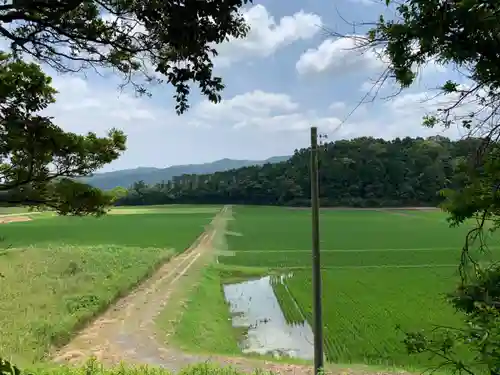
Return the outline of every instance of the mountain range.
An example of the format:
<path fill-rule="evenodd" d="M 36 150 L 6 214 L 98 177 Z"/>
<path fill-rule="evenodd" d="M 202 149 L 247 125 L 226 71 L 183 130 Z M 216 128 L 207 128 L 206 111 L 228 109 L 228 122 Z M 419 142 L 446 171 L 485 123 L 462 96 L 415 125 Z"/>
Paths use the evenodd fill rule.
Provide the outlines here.
<path fill-rule="evenodd" d="M 207 174 L 235 169 L 247 166 L 262 165 L 269 163 L 277 163 L 287 160 L 292 156 L 276 156 L 263 160 L 239 160 L 226 158 L 212 162 L 200 164 L 193 164 L 172 166 L 165 168 L 142 167 L 95 174 L 89 177 L 82 178 L 83 181 L 101 189 L 107 190 L 119 186 L 129 188 L 134 182 L 142 180 L 149 185 L 172 179 L 173 177 L 185 174 Z"/>

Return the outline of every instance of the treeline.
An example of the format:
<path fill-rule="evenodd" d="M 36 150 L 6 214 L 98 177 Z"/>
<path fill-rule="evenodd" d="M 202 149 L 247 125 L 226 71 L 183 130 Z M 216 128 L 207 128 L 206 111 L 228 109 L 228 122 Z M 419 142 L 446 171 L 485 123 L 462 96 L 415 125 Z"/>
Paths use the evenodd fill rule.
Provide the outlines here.
<path fill-rule="evenodd" d="M 322 206 L 374 207 L 379 206 L 426 206 L 439 204 L 442 199 L 438 192 L 457 183 L 456 168 L 460 162 L 474 153 L 480 142 L 477 138 L 454 141 L 437 136 L 426 138 L 406 138 L 389 141 L 367 137 L 333 142 L 321 145 L 319 155 L 320 179 L 320 197 Z M 308 206 L 310 202 L 310 149 L 295 150 L 291 159 L 280 163 L 246 167 L 227 171 L 201 175 L 182 175 L 165 182 L 149 186 L 142 181 L 135 182 L 129 189 L 115 189 L 117 196 L 116 205 L 144 205 L 182 203 L 205 204 L 240 204 Z"/>

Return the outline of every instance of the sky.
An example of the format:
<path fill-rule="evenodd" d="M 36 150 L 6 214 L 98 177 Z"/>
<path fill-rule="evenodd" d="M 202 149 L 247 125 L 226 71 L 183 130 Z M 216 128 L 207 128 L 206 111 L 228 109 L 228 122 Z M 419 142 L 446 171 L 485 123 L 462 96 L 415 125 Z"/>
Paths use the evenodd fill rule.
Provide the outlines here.
<path fill-rule="evenodd" d="M 100 171 L 107 171 L 140 167 L 165 167 L 173 165 L 208 162 L 223 158 L 258 160 L 277 155 L 290 155 L 296 149 L 308 146 L 310 126 L 315 126 L 331 140 L 370 136 L 391 139 L 396 137 L 442 135 L 454 138 L 460 136 L 459 130 L 427 129 L 420 124 L 423 115 L 436 108 L 436 101 L 425 100 L 435 95 L 437 87 L 456 74 L 449 68 L 433 64 L 422 67 L 417 84 L 390 99 L 386 97 L 396 89 L 390 81 L 383 86 L 377 98 L 357 106 L 386 66 L 373 52 L 361 53 L 353 48 L 353 37 L 334 38 L 328 30 L 344 35 L 362 35 L 366 29 L 352 27 L 353 23 L 376 21 L 381 13 L 388 12 L 382 0 L 297 0 L 291 1 L 269 0 L 255 2 L 242 10 L 251 30 L 245 39 L 228 41 L 217 47 L 219 55 L 215 60 L 215 73 L 222 77 L 226 86 L 220 104 L 211 104 L 195 90 L 190 98 L 191 110 L 180 116 L 175 113 L 172 88 L 168 86 L 154 88 L 152 97 L 137 97 L 132 90 L 119 91 L 117 78 L 109 74 L 100 76 L 88 70 L 85 75 L 53 75 L 53 86 L 58 90 L 57 101 L 47 111 L 63 129 L 79 133 L 92 131 L 102 135 L 112 127 L 123 129 L 128 136 L 128 149 L 119 159 Z M 344 122 L 349 113 L 357 107 L 354 113 Z"/>

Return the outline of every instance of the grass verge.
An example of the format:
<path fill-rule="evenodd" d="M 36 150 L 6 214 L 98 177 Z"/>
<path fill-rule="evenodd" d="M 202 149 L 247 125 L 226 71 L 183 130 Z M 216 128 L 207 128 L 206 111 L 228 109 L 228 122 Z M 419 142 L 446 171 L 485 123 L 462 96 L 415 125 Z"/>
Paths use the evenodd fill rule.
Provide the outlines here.
<path fill-rule="evenodd" d="M 175 253 L 171 251 L 159 248 L 148 248 L 113 246 L 47 246 L 12 249 L 0 255 L 0 303 L 0 326 L 2 330 L 0 337 L 0 354 L 22 365 L 42 360 L 51 347 L 62 345 L 70 339 L 73 333 L 151 274 Z"/>
<path fill-rule="evenodd" d="M 189 303 L 189 299 L 191 295 L 198 286 L 202 277 L 203 269 L 212 261 L 212 255 L 209 253 L 203 253 L 199 259 L 195 261 L 183 276 L 177 282 L 174 287 L 169 290 L 169 296 L 168 301 L 155 321 L 157 328 L 165 342 L 170 343 L 175 340 L 174 336 L 175 331 L 185 312 Z"/>
<path fill-rule="evenodd" d="M 220 354 L 238 354 L 240 350 L 237 343 L 237 332 L 232 328 L 230 313 L 223 294 L 220 272 L 213 264 L 202 270 L 201 280 L 191 291 L 183 307 L 183 311 L 173 333 L 169 339 L 169 342 L 182 350 L 190 352 L 207 353 L 216 352 Z M 172 321 L 168 319 L 169 314 L 167 309 L 160 317 L 159 324 L 164 326 Z"/>

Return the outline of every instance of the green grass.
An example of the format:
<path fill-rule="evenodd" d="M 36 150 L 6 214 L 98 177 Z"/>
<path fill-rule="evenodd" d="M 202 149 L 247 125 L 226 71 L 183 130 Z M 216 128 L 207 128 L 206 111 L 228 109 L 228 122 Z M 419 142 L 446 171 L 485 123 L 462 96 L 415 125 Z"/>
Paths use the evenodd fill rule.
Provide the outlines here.
<path fill-rule="evenodd" d="M 431 363 L 427 357 L 408 357 L 401 342 L 403 334 L 395 329 L 398 325 L 405 331 L 443 325 L 459 326 L 462 322 L 445 299 L 445 293 L 452 291 L 458 279 L 456 272 L 462 244 L 469 227 L 449 228 L 444 213 L 437 211 L 416 211 L 410 210 L 384 211 L 326 210 L 321 212 L 320 224 L 323 275 L 325 343 L 327 358 L 332 363 L 361 363 L 386 366 L 424 367 Z M 287 269 L 293 269 L 293 277 L 286 280 L 285 285 L 275 285 L 274 289 L 286 318 L 290 321 L 297 321 L 302 313 L 312 325 L 311 244 L 311 217 L 309 211 L 270 207 L 239 207 L 233 210 L 234 219 L 228 230 L 240 234 L 228 237 L 228 248 L 234 255 L 219 256 L 219 261 L 227 267 L 258 267 L 283 272 Z M 478 259 L 499 259 L 500 243 L 497 236 L 491 242 L 492 254 L 473 254 Z M 295 301 L 301 310 L 296 310 Z"/>
<path fill-rule="evenodd" d="M 206 214 L 178 215 L 161 214 L 145 215 L 127 215 L 105 216 L 100 218 L 56 217 L 45 220 L 36 219 L 30 222 L 3 224 L 0 228 L 0 233 L 7 239 L 1 245 L 13 245 L 0 251 L 0 294 L 0 353 L 5 356 L 12 357 L 20 364 L 40 361 L 50 348 L 65 343 L 75 331 L 150 274 L 177 252 L 187 249 L 213 217 Z"/>
<path fill-rule="evenodd" d="M 222 280 L 220 272 L 217 268 L 212 266 L 205 269 L 200 284 L 191 292 L 189 300 L 186 305 L 181 320 L 176 328 L 171 342 L 181 349 L 190 352 L 196 352 L 207 353 L 216 352 L 222 354 L 238 354 L 240 350 L 237 343 L 238 339 L 238 332 L 232 328 L 229 310 L 224 298 L 222 287 Z"/>

